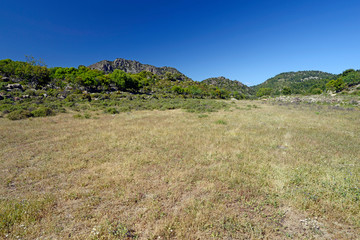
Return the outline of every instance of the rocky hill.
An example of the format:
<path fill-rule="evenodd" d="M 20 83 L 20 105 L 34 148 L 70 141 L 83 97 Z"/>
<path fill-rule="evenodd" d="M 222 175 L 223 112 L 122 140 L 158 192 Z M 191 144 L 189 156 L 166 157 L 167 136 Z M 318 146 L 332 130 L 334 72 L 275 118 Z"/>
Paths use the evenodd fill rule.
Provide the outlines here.
<path fill-rule="evenodd" d="M 100 70 L 105 72 L 106 74 L 111 73 L 116 69 L 122 70 L 123 71 L 127 73 L 131 73 L 136 74 L 145 71 L 151 72 L 157 75 L 163 76 L 167 74 L 165 73 L 170 73 L 178 77 L 176 78 L 180 80 L 184 80 L 189 79 L 189 78 L 176 69 L 171 67 L 156 67 L 152 65 L 144 64 L 134 60 L 128 60 L 120 58 L 118 58 L 113 61 L 104 60 L 88 66 L 91 69 L 95 69 Z"/>
<path fill-rule="evenodd" d="M 202 81 L 202 83 L 208 84 L 211 85 L 233 92 L 236 92 L 234 91 L 247 95 L 249 95 L 253 93 L 253 90 L 249 87 L 242 83 L 236 80 L 231 80 L 222 76 L 219 77 L 209 78 Z"/>
<path fill-rule="evenodd" d="M 262 88 L 270 88 L 274 91 L 281 91 L 284 87 L 288 87 L 295 93 L 302 93 L 308 91 L 313 87 L 316 86 L 320 88 L 325 88 L 325 85 L 329 79 L 335 79 L 338 75 L 320 71 L 299 71 L 297 72 L 287 72 L 279 74 L 273 77 L 258 85 L 250 87 L 256 91 Z"/>

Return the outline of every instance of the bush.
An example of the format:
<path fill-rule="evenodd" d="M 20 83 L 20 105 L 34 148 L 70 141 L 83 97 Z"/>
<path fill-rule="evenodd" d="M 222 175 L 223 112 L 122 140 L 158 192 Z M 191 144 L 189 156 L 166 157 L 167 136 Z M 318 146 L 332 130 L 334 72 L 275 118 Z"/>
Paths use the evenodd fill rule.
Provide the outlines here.
<path fill-rule="evenodd" d="M 315 94 L 321 94 L 323 91 L 319 88 L 315 88 L 311 90 L 311 94 L 317 95 Z"/>
<path fill-rule="evenodd" d="M 11 120 L 19 120 L 28 118 L 32 116 L 31 112 L 27 110 L 16 110 L 12 112 L 10 112 L 7 116 L 7 118 Z"/>
<path fill-rule="evenodd" d="M 343 90 L 346 86 L 346 85 L 343 80 L 342 78 L 338 78 L 337 80 L 333 80 L 329 81 L 326 85 L 327 90 L 335 92 L 339 92 Z"/>
<path fill-rule="evenodd" d="M 284 87 L 282 90 L 282 94 L 287 95 L 291 95 L 292 91 L 290 87 Z"/>
<path fill-rule="evenodd" d="M 109 107 L 111 108 L 108 108 L 104 111 L 107 113 L 113 114 L 117 114 L 120 112 L 115 108 Z"/>
<path fill-rule="evenodd" d="M 261 88 L 257 91 L 256 96 L 258 97 L 267 96 L 271 95 L 272 91 L 272 89 L 270 88 Z"/>
<path fill-rule="evenodd" d="M 53 111 L 49 108 L 45 107 L 41 107 L 31 112 L 31 114 L 35 117 L 43 117 L 55 115 Z"/>

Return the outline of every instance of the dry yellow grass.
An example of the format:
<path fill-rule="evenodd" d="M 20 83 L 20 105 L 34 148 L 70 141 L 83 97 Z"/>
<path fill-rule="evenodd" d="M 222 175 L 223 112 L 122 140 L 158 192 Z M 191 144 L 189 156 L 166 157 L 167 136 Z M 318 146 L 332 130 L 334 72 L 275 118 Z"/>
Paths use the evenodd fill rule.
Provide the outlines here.
<path fill-rule="evenodd" d="M 359 233 L 360 221 L 360 112 L 333 110 L 294 106 L 274 106 L 257 102 L 235 101 L 230 111 L 221 111 L 204 115 L 177 110 L 165 111 L 142 111 L 112 115 L 99 115 L 99 119 L 74 119 L 70 113 L 52 117 L 12 121 L 0 118 L 0 238 L 43 239 L 195 239 L 356 239 Z"/>

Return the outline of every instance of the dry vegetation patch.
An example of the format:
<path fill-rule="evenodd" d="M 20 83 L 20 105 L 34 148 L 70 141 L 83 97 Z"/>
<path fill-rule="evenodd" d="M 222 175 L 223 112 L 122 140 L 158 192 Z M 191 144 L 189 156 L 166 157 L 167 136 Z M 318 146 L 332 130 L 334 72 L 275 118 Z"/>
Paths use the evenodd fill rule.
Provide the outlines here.
<path fill-rule="evenodd" d="M 293 106 L 273 106 L 257 102 L 235 101 L 228 110 L 203 114 L 191 113 L 180 110 L 127 112 L 115 115 L 99 114 L 97 119 L 75 118 L 69 113 L 51 117 L 12 121 L 0 118 L 0 237 L 12 239 L 58 238 L 95 239 L 281 239 L 289 238 L 298 239 L 356 239 L 360 225 L 360 137 L 360 112 Z"/>

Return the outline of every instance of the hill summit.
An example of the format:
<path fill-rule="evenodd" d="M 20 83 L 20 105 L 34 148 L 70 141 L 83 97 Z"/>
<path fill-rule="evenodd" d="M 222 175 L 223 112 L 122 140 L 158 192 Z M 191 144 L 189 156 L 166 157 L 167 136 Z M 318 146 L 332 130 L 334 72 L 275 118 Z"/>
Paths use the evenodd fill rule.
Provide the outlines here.
<path fill-rule="evenodd" d="M 143 64 L 137 61 L 133 60 L 129 60 L 121 58 L 118 58 L 113 61 L 103 60 L 101 61 L 88 66 L 91 69 L 95 69 L 103 71 L 107 74 L 107 73 L 111 73 L 116 69 L 122 70 L 123 71 L 127 73 L 137 74 L 143 71 L 147 71 L 157 75 L 166 75 L 166 73 L 169 73 L 174 74 L 178 76 L 178 79 L 184 80 L 189 78 L 175 68 L 165 66 L 163 67 L 158 67 L 151 65 L 147 64 Z"/>

